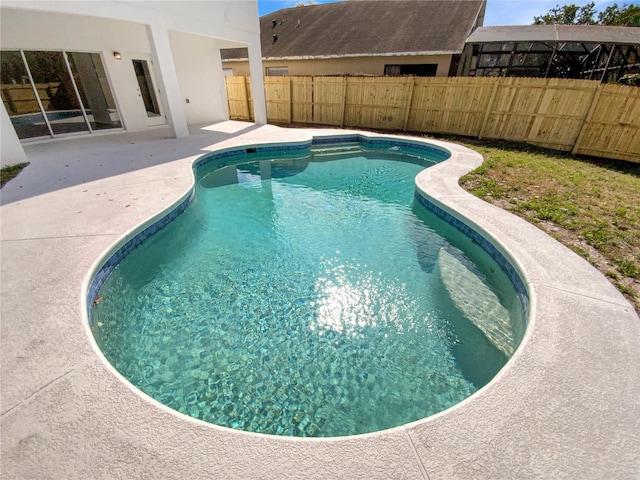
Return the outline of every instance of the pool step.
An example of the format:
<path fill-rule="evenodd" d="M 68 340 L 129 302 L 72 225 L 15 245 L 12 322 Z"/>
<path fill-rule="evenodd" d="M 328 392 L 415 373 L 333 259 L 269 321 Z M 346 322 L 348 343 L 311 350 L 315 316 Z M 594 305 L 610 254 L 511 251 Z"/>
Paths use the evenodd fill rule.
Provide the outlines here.
<path fill-rule="evenodd" d="M 480 274 L 471 270 L 462 259 L 442 248 L 439 254 L 438 263 L 441 276 L 444 284 L 447 289 L 452 300 L 460 311 L 475 325 L 480 329 L 494 346 L 504 352 L 508 359 L 512 356 L 516 347 L 511 317 L 508 311 L 500 302 L 499 298 L 488 286 Z"/>
<path fill-rule="evenodd" d="M 341 154 L 355 153 L 359 153 L 362 151 L 359 143 L 346 143 L 344 144 L 340 144 L 324 146 L 318 146 L 312 147 L 312 151 L 314 156 L 319 156 Z"/>

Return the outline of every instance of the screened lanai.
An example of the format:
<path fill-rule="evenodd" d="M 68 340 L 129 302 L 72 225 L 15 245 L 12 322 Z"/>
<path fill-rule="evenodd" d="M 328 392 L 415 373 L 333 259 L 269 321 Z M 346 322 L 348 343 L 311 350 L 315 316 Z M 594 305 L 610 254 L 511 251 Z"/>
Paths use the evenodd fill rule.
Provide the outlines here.
<path fill-rule="evenodd" d="M 640 81 L 640 29 L 630 27 L 557 25 L 533 25 L 529 26 L 483 27 L 477 29 L 468 37 L 457 75 L 468 76 L 504 76 L 570 78 L 596 80 L 606 83 L 620 83 L 635 84 Z"/>

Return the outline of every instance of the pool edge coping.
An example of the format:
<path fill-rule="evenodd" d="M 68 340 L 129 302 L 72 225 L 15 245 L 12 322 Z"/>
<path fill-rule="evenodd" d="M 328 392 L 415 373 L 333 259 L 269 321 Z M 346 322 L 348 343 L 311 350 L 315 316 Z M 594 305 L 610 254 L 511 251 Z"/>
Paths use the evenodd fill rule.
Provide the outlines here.
<path fill-rule="evenodd" d="M 458 144 L 425 138 L 346 130 L 342 132 L 314 130 L 308 139 L 282 142 L 253 142 L 216 149 L 197 156 L 190 161 L 190 186 L 176 200 L 121 236 L 94 261 L 83 281 L 81 295 L 82 322 L 92 350 L 112 374 L 131 391 L 147 402 L 183 420 L 229 433 L 298 442 L 344 441 L 378 436 L 406 430 L 438 419 L 465 406 L 482 395 L 485 390 L 493 388 L 525 346 L 535 320 L 536 294 L 532 284 L 527 278 L 517 260 L 499 240 L 479 225 L 427 192 L 419 180 L 422 174 L 439 165 L 455 166 L 461 155 L 474 159 L 477 165 L 464 165 L 458 178 L 482 163 L 483 159 L 479 153 Z M 492 379 L 471 395 L 446 409 L 424 418 L 386 429 L 354 435 L 331 437 L 290 437 L 239 430 L 197 419 L 165 405 L 136 387 L 113 366 L 104 355 L 92 332 L 89 296 L 96 276 L 115 254 L 132 240 L 179 210 L 175 216 L 160 227 L 139 240 L 133 248 L 125 253 L 121 260 L 140 244 L 173 220 L 189 206 L 195 195 L 196 170 L 203 165 L 218 159 L 237 156 L 252 148 L 263 151 L 301 150 L 312 147 L 316 138 L 339 141 L 326 143 L 345 143 L 354 138 L 358 141 L 381 140 L 389 139 L 409 145 L 426 145 L 429 151 L 435 145 L 440 152 L 449 152 L 448 157 L 422 170 L 415 177 L 415 191 L 434 203 L 438 207 L 464 222 L 480 236 L 485 236 L 514 267 L 526 290 L 528 301 L 524 335 L 513 354 Z M 479 200 L 460 188 L 462 196 Z"/>

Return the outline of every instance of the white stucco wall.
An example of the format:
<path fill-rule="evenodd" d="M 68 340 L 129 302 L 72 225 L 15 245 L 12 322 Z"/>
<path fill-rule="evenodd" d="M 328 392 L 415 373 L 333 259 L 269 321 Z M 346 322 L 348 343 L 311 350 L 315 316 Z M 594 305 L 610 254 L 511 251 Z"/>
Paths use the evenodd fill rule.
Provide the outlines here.
<path fill-rule="evenodd" d="M 191 125 L 225 120 L 229 117 L 226 112 L 226 96 L 218 42 L 212 38 L 170 31 L 169 36 L 180 89 L 181 98 L 185 102 L 184 106 L 187 124 Z"/>
<path fill-rule="evenodd" d="M 248 46 L 251 53 L 260 58 L 260 32 L 256 0 L 218 1 L 64 1 L 2 0 L 0 44 L 2 49 L 61 50 L 102 53 L 103 61 L 124 126 L 128 131 L 140 131 L 151 127 L 139 94 L 137 82 L 131 62 L 134 58 L 153 60 L 156 88 L 160 93 L 159 98 L 173 134 L 178 137 L 187 134 L 186 124 L 220 121 L 227 118 L 226 98 L 219 52 L 220 47 Z M 266 123 L 266 110 L 263 96 L 254 98 L 257 123 Z M 262 82 L 262 70 L 254 68 L 252 82 Z M 112 54 L 117 51 L 121 53 L 123 59 L 117 61 Z"/>
<path fill-rule="evenodd" d="M 26 162 L 27 158 L 17 135 L 13 127 L 9 116 L 3 103 L 0 108 L 0 128 L 1 132 L 0 145 L 0 166 L 2 167 L 19 163 Z"/>
<path fill-rule="evenodd" d="M 144 106 L 137 92 L 138 85 L 132 66 L 131 59 L 139 53 L 149 55 L 150 49 L 145 28 L 142 24 L 89 17 L 72 16 L 47 12 L 7 9 L 3 9 L 0 18 L 0 41 L 3 50 L 19 49 L 46 50 L 63 50 L 101 53 L 106 72 L 109 79 L 124 127 L 132 132 L 147 129 L 147 118 Z M 113 55 L 116 51 L 122 53 L 122 60 L 116 60 Z"/>
<path fill-rule="evenodd" d="M 260 32 L 256 0 L 178 1 L 144 1 L 134 0 L 125 2 L 108 0 L 90 1 L 2 0 L 2 8 L 13 8 L 83 15 L 148 24 L 160 25 L 170 30 L 194 33 L 245 44 L 260 44 L 259 37 Z M 68 35 L 74 35 L 69 30 Z"/>

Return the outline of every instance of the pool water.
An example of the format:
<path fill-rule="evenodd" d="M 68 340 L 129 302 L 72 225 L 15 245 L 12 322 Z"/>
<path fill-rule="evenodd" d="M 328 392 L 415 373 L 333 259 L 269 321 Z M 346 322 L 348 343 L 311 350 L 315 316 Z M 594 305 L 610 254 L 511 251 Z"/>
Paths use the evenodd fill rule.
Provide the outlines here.
<path fill-rule="evenodd" d="M 93 310 L 94 336 L 107 359 L 135 386 L 169 407 L 204 421 L 245 431 L 294 436 L 344 436 L 381 430 L 424 418 L 458 403 L 487 383 L 504 365 L 522 336 L 522 311 L 511 282 L 491 258 L 460 232 L 430 213 L 414 199 L 414 176 L 435 161 L 401 151 L 351 149 L 347 154 L 321 149 L 297 158 L 274 159 L 264 154 L 247 154 L 240 164 L 220 167 L 208 165 L 198 169 L 195 201 L 180 216 L 128 255 L 100 288 L 101 300 Z M 453 293 L 458 283 L 464 292 Z"/>

